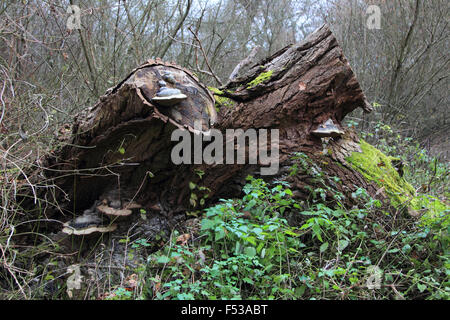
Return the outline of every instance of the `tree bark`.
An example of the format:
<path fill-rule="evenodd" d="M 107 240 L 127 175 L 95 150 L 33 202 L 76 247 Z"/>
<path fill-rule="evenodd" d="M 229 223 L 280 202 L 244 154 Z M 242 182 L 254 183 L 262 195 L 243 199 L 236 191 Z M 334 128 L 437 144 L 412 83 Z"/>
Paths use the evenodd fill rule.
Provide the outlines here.
<path fill-rule="evenodd" d="M 324 25 L 300 43 L 289 46 L 250 68 L 248 73 L 231 81 L 221 89 L 223 97 L 229 98 L 234 104 L 233 109 L 222 106 L 217 116 L 212 94 L 190 71 L 160 60 L 149 61 L 132 71 L 129 76 L 105 94 L 96 105 L 76 117 L 66 144 L 45 161 L 46 173 L 62 191 L 55 196 L 62 200 L 64 195 L 69 200 L 59 207 L 60 211 L 74 213 L 89 207 L 106 193 L 116 191 L 121 199 L 134 201 L 144 207 L 158 210 L 169 218 L 175 214 L 197 209 L 222 197 L 238 196 L 247 174 L 258 175 L 261 164 L 173 164 L 170 156 L 172 148 L 177 142 L 171 141 L 172 131 L 183 128 L 195 136 L 194 120 L 202 120 L 202 133 L 214 128 L 224 132 L 229 128 L 279 129 L 280 170 L 277 174 L 264 177 L 271 179 L 282 178 L 290 182 L 296 198 L 306 200 L 311 197 L 311 190 L 326 184 L 333 184 L 332 177 L 337 177 L 343 182 L 336 185 L 336 190 L 348 194 L 359 187 L 365 188 L 372 196 L 383 197 L 374 184 L 368 182 L 345 162 L 345 157 L 358 150 L 358 139 L 354 133 L 342 127 L 341 122 L 347 114 L 359 107 L 370 113 L 370 107 L 349 64 L 331 31 Z M 176 85 L 188 98 L 177 106 L 163 107 L 153 102 L 162 73 L 168 70 L 173 73 L 177 81 Z M 341 138 L 330 139 L 324 152 L 323 140 L 310 133 L 329 118 L 345 133 Z M 307 156 L 309 163 L 322 173 L 322 179 L 311 173 L 310 168 L 302 167 L 294 174 L 291 167 L 298 161 L 291 157 L 300 152 Z M 327 191 L 327 199 L 333 201 L 333 192 Z"/>

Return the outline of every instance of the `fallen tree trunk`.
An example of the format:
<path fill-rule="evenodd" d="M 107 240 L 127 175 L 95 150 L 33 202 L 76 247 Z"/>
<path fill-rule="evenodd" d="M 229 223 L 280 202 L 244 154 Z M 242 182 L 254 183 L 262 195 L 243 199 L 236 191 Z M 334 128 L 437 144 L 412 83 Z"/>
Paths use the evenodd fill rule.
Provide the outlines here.
<path fill-rule="evenodd" d="M 96 105 L 77 116 L 64 146 L 45 161 L 46 173 L 62 191 L 55 198 L 70 200 L 57 208 L 63 213 L 76 214 L 113 193 L 120 201 L 134 202 L 148 210 L 157 210 L 169 218 L 175 214 L 197 209 L 222 197 L 237 195 L 248 174 L 258 175 L 262 162 L 260 158 L 256 164 L 203 164 L 174 164 L 171 158 L 171 151 L 177 142 L 171 140 L 171 134 L 178 129 L 187 130 L 191 136 L 207 136 L 212 128 L 224 133 L 228 129 L 277 129 L 279 134 L 279 171 L 265 178 L 284 178 L 291 183 L 295 198 L 307 200 L 315 188 L 328 184 L 333 184 L 332 177 L 340 178 L 335 191 L 349 194 L 361 186 L 373 196 L 384 197 L 374 185 L 364 179 L 362 175 L 346 164 L 345 158 L 358 149 L 356 135 L 342 127 L 341 122 L 348 113 L 361 106 L 368 113 L 371 109 L 350 66 L 336 40 L 327 26 L 323 26 L 300 43 L 285 48 L 251 68 L 245 75 L 238 77 L 214 92 L 219 103 L 220 111 L 217 116 L 212 94 L 191 72 L 175 65 L 158 60 L 148 62 L 132 71 L 126 79 L 107 92 Z M 168 80 L 167 86 L 178 90 L 188 98 L 173 105 L 161 105 L 155 98 L 165 85 L 162 80 Z M 328 140 L 325 150 L 322 138 L 312 132 L 331 118 L 338 131 L 344 134 Z M 294 169 L 300 155 L 307 157 L 309 165 Z M 327 190 L 327 198 L 333 202 L 333 191 Z M 195 121 L 201 121 L 202 127 L 195 128 Z M 320 172 L 321 180 L 314 172 Z"/>

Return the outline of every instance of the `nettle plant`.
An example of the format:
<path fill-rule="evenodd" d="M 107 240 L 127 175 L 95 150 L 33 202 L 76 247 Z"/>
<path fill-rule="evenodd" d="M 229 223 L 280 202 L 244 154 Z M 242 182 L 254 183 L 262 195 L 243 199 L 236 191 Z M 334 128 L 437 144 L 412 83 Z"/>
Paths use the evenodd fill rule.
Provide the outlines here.
<path fill-rule="evenodd" d="M 444 248 L 448 243 L 448 237 L 443 232 L 443 224 L 436 220 L 433 224 L 408 220 L 401 224 L 389 225 L 389 214 L 381 211 L 381 203 L 371 198 L 364 189 L 357 189 L 351 196 L 361 202 L 360 207 L 346 208 L 338 201 L 333 209 L 318 201 L 313 201 L 309 204 L 301 204 L 294 200 L 288 184 L 280 181 L 271 186 L 262 180 L 248 177 L 248 183 L 243 189 L 244 195 L 242 199 L 221 200 L 220 204 L 206 209 L 201 224 L 200 234 L 190 242 L 178 244 L 179 233 L 173 232 L 171 241 L 161 250 L 148 257 L 146 287 L 144 294 L 146 298 L 161 299 L 312 299 L 330 298 L 334 299 L 439 298 L 448 297 L 448 261 Z M 379 277 L 380 286 L 375 288 L 367 286 L 375 269 L 380 270 Z M 297 215 L 296 225 L 290 225 L 286 216 Z M 315 195 L 321 200 L 320 192 Z"/>
<path fill-rule="evenodd" d="M 170 298 L 182 299 L 191 298 L 215 299 L 266 298 L 295 298 L 295 292 L 288 283 L 291 276 L 286 268 L 287 260 L 300 254 L 300 249 L 305 245 L 298 239 L 301 233 L 299 228 L 290 226 L 282 216 L 285 211 L 293 208 L 300 209 L 299 205 L 291 198 L 292 192 L 286 183 L 280 183 L 271 189 L 263 180 L 249 177 L 249 182 L 243 189 L 245 196 L 241 199 L 221 200 L 221 204 L 207 209 L 201 224 L 200 238 L 202 242 L 196 247 L 188 247 L 175 244 L 166 247 L 163 254 L 159 253 L 150 258 L 149 272 L 154 283 L 158 279 L 166 279 L 157 293 L 154 288 L 150 296 L 161 299 Z"/>

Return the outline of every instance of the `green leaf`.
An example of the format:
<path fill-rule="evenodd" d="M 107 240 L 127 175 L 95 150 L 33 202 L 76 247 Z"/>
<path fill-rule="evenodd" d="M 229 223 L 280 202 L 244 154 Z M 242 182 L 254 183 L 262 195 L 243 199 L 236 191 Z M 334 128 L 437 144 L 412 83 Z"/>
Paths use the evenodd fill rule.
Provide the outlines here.
<path fill-rule="evenodd" d="M 159 258 L 158 256 L 157 262 L 160 263 L 165 264 L 169 262 L 170 260 L 170 258 L 166 256 L 160 256 Z"/>
<path fill-rule="evenodd" d="M 323 241 L 323 240 L 321 236 L 321 230 L 319 225 L 317 224 L 315 224 L 312 226 L 312 230 L 317 237 L 322 243 Z"/>
<path fill-rule="evenodd" d="M 256 200 L 252 199 L 253 200 L 250 200 L 244 210 L 247 211 L 248 211 L 252 208 L 257 204 Z"/>
<path fill-rule="evenodd" d="M 260 255 L 262 259 L 265 257 L 266 250 L 264 247 L 261 251 L 261 255 Z"/>
<path fill-rule="evenodd" d="M 215 224 L 216 224 L 214 220 L 207 219 L 203 219 L 201 223 L 201 229 L 202 231 L 207 230 L 214 228 Z"/>
<path fill-rule="evenodd" d="M 265 244 L 263 243 L 265 242 L 261 242 L 256 249 L 258 253 L 261 252 L 261 251 L 263 248 Z"/>
<path fill-rule="evenodd" d="M 215 241 L 218 241 L 225 237 L 225 231 L 222 227 L 218 227 L 220 228 L 216 229 L 215 237 Z"/>
<path fill-rule="evenodd" d="M 349 242 L 348 240 L 341 240 L 339 243 L 339 251 L 342 251 L 348 246 Z"/>
<path fill-rule="evenodd" d="M 253 247 L 246 247 L 244 250 L 244 254 L 250 257 L 254 257 L 256 254 L 256 249 Z"/>
<path fill-rule="evenodd" d="M 258 228 L 255 228 L 252 230 L 255 234 L 260 235 L 264 232 L 263 231 L 262 229 L 257 227 Z"/>
<path fill-rule="evenodd" d="M 243 225 L 238 228 L 238 229 L 243 232 L 246 233 L 248 233 L 248 227 L 245 225 Z"/>
<path fill-rule="evenodd" d="M 411 251 L 411 246 L 408 244 L 407 244 L 402 248 L 402 252 L 405 253 L 407 253 Z"/>
<path fill-rule="evenodd" d="M 256 241 L 255 237 L 249 236 L 251 237 L 244 237 L 243 239 L 251 243 L 251 244 L 256 246 L 256 242 L 255 239 Z"/>
<path fill-rule="evenodd" d="M 326 251 L 329 245 L 329 244 L 330 243 L 327 242 L 323 243 L 320 247 L 320 253 L 322 253 Z"/>
<path fill-rule="evenodd" d="M 296 237 L 297 237 L 300 235 L 290 230 L 286 230 L 285 233 L 285 234 L 290 235 Z"/>
<path fill-rule="evenodd" d="M 44 279 L 46 281 L 53 280 L 55 277 L 53 275 L 49 274 L 47 274 Z"/>
<path fill-rule="evenodd" d="M 241 246 L 240 242 L 236 242 L 235 253 L 237 255 L 239 253 Z"/>
<path fill-rule="evenodd" d="M 417 286 L 418 290 L 421 292 L 423 292 L 427 287 L 426 285 L 418 283 Z"/>

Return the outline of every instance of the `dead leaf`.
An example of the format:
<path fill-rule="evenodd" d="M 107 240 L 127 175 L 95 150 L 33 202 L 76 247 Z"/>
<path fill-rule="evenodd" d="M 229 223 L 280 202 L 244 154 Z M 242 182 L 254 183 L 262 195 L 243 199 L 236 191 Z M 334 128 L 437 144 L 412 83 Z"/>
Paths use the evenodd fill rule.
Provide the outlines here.
<path fill-rule="evenodd" d="M 184 234 L 183 234 L 177 237 L 176 242 L 178 244 L 183 245 L 187 245 L 187 243 L 190 238 L 190 234 L 186 234 L 188 233 Z"/>
<path fill-rule="evenodd" d="M 137 287 L 138 283 L 138 275 L 136 274 L 131 274 L 126 278 L 124 283 L 125 285 L 126 290 L 131 291 L 135 289 Z"/>
<path fill-rule="evenodd" d="M 73 290 L 80 290 L 83 277 L 81 274 L 80 267 L 79 265 L 70 265 L 67 269 L 67 273 L 71 273 L 66 282 L 67 288 L 67 293 L 70 299 L 73 297 Z"/>
<path fill-rule="evenodd" d="M 386 188 L 382 187 L 381 188 L 377 190 L 375 196 L 377 196 L 384 191 L 384 189 Z"/>
<path fill-rule="evenodd" d="M 156 275 L 155 278 L 156 281 L 153 286 L 153 292 L 155 296 L 160 290 L 161 286 L 160 276 L 158 275 Z"/>

